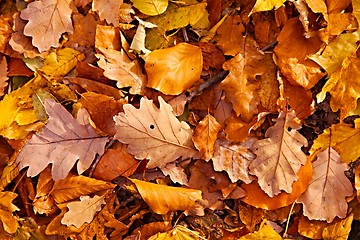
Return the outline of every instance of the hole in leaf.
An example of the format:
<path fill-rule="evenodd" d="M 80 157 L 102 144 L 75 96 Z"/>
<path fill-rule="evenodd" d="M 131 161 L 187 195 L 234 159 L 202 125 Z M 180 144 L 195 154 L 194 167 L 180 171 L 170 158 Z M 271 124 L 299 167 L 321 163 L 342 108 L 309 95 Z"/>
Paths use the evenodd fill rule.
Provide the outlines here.
<path fill-rule="evenodd" d="M 155 126 L 151 124 L 149 127 L 151 128 L 149 129 L 154 129 L 155 127 Z"/>

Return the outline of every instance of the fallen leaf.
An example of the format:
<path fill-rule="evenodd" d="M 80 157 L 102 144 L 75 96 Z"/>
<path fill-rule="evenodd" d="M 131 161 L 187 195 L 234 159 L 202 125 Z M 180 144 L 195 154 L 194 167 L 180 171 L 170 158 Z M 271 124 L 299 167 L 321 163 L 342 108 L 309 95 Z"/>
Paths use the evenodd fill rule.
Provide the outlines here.
<path fill-rule="evenodd" d="M 99 16 L 101 21 L 106 20 L 107 23 L 116 26 L 119 24 L 119 14 L 120 8 L 123 3 L 123 0 L 116 1 L 106 0 L 94 0 L 92 3 L 92 10 L 98 13 Z"/>
<path fill-rule="evenodd" d="M 74 14 L 72 18 L 73 19 L 74 33 L 69 36 L 69 40 L 65 44 L 65 46 L 71 47 L 71 46 L 76 44 L 82 46 L 90 47 L 94 47 L 95 43 L 95 39 L 96 27 L 97 23 L 93 15 L 89 14 L 88 13 L 85 17 L 81 14 Z"/>
<path fill-rule="evenodd" d="M 358 167 L 360 166 L 356 167 L 354 175 L 355 175 L 355 185 L 356 193 L 358 201 L 360 201 L 360 167 Z"/>
<path fill-rule="evenodd" d="M 275 9 L 275 10 L 282 6 L 286 1 L 287 0 L 269 0 L 271 1 L 265 0 L 257 0 L 254 6 L 249 15 L 250 15 L 256 12 L 265 11 L 269 11 Z"/>
<path fill-rule="evenodd" d="M 255 77 L 263 74 L 265 70 L 264 65 L 258 62 L 264 57 L 256 48 L 256 42 L 248 36 L 240 53 L 239 53 L 233 58 L 224 63 L 223 68 L 230 71 L 226 78 L 220 83 L 220 88 L 225 91 L 226 100 L 232 103 L 234 111 L 236 112 L 237 116 L 241 115 L 241 118 L 247 122 L 251 121 L 254 114 L 258 113 L 257 107 L 259 103 L 259 98 L 256 91 L 259 87 L 259 83 Z"/>
<path fill-rule="evenodd" d="M 135 7 L 141 12 L 148 15 L 152 16 L 159 15 L 165 12 L 168 6 L 168 0 L 130 0 L 133 2 L 133 6 Z"/>
<path fill-rule="evenodd" d="M 282 240 L 282 237 L 270 226 L 266 224 L 266 220 L 264 220 L 261 224 L 259 230 L 254 232 L 255 233 L 249 233 L 242 237 L 238 239 L 240 240 L 252 240 L 267 239 L 278 240 Z"/>
<path fill-rule="evenodd" d="M 322 239 L 322 234 L 325 227 L 325 226 L 330 225 L 325 221 L 313 220 L 309 220 L 307 217 L 303 216 L 302 215 L 299 221 L 298 228 L 298 230 L 299 234 L 305 237 L 312 239 Z"/>
<path fill-rule="evenodd" d="M 249 149 L 251 147 L 255 140 L 254 138 L 249 138 L 246 142 L 237 144 L 231 144 L 230 142 L 222 140 L 217 140 L 215 146 L 215 153 L 212 160 L 213 160 L 214 170 L 217 171 L 224 171 L 228 174 L 230 179 L 234 183 L 240 180 L 248 184 L 255 178 L 249 174 L 248 168 L 250 164 L 256 157 Z"/>
<path fill-rule="evenodd" d="M 265 213 L 266 212 L 262 209 L 253 207 L 253 206 L 240 203 L 239 206 L 239 215 L 241 222 L 245 224 L 246 230 L 247 228 L 249 232 L 254 232 L 255 230 L 256 225 L 260 223 L 264 217 Z"/>
<path fill-rule="evenodd" d="M 52 163 L 52 175 L 54 180 L 58 180 L 66 177 L 69 172 L 78 159 L 77 169 L 80 174 L 89 168 L 96 154 L 102 155 L 104 152 L 104 147 L 109 138 L 99 136 L 90 125 L 88 114 L 85 109 L 78 112 L 78 118 L 76 121 L 70 113 L 53 99 L 48 99 L 45 103 L 45 108 L 49 117 L 48 122 L 40 133 L 33 135 L 31 139 L 27 142 L 16 159 L 16 162 L 19 163 L 19 170 L 28 166 L 27 176 L 36 176 L 50 163 Z M 44 149 L 39 151 L 40 146 Z M 39 158 L 43 162 L 38 162 Z"/>
<path fill-rule="evenodd" d="M 162 233 L 158 233 L 155 235 L 154 235 L 147 239 L 149 240 L 196 240 L 201 240 L 205 239 L 198 233 L 199 232 L 193 231 L 181 225 L 176 225 L 174 228 L 166 232 Z"/>
<path fill-rule="evenodd" d="M 57 208 L 54 201 L 52 197 L 49 196 L 51 189 L 53 186 L 54 182 L 51 176 L 51 171 L 50 167 L 47 167 L 46 169 L 39 174 L 39 176 L 36 188 L 36 193 L 35 197 L 33 201 L 34 211 L 36 213 L 42 214 L 46 214 L 48 216 L 53 213 L 57 210 Z"/>
<path fill-rule="evenodd" d="M 258 140 L 253 146 L 254 152 L 257 156 L 255 160 L 252 161 L 249 167 L 250 173 L 258 177 L 259 184 L 263 191 L 272 197 L 278 194 L 283 190 L 288 193 L 292 193 L 292 184 L 298 179 L 297 174 L 301 167 L 301 165 L 305 165 L 307 161 L 307 157 L 301 150 L 301 146 L 307 146 L 307 139 L 300 134 L 296 130 L 302 127 L 293 120 L 295 116 L 294 112 L 287 112 L 281 111 L 275 125 L 271 127 L 267 130 L 265 135 L 266 139 Z"/>
<path fill-rule="evenodd" d="M 135 18 L 139 23 L 135 34 L 131 43 L 131 44 L 130 48 L 134 50 L 140 54 L 144 54 L 146 56 L 150 53 L 152 52 L 146 48 L 145 45 L 146 32 L 146 28 L 153 28 L 157 27 L 156 25 L 149 22 L 144 21 L 139 18 L 135 16 Z"/>
<path fill-rule="evenodd" d="M 34 74 L 34 72 L 27 67 L 25 63 L 22 59 L 14 58 L 10 58 L 10 59 L 8 62 L 8 76 L 21 76 L 32 77 Z"/>
<path fill-rule="evenodd" d="M 240 52 L 242 52 L 244 43 L 244 37 L 243 33 L 245 32 L 245 28 L 241 21 L 241 19 L 239 15 L 234 15 L 226 18 L 217 31 L 217 34 L 219 34 L 219 40 L 216 44 L 220 45 L 225 55 L 229 55 L 234 56 L 238 54 Z"/>
<path fill-rule="evenodd" d="M 159 97 L 160 109 L 155 108 L 151 100 L 147 100 L 146 98 L 142 98 L 140 102 L 140 108 L 136 109 L 133 105 L 129 104 L 123 105 L 124 113 L 120 113 L 114 117 L 117 131 L 114 138 L 121 142 L 129 145 L 128 149 L 130 153 L 134 155 L 136 159 L 141 159 L 145 158 L 149 159 L 148 168 L 162 167 L 180 157 L 186 158 L 191 157 L 195 157 L 198 155 L 197 151 L 193 148 L 191 139 L 192 133 L 190 128 L 187 123 L 179 121 L 172 112 L 171 106 L 164 101 L 161 97 Z"/>
<path fill-rule="evenodd" d="M 348 239 L 351 229 L 353 221 L 354 214 L 352 212 L 348 217 L 330 225 L 325 227 L 323 232 L 322 235 L 323 239 L 331 239 L 344 240 Z"/>
<path fill-rule="evenodd" d="M 148 204 L 153 211 L 158 214 L 165 214 L 169 212 L 180 210 L 189 210 L 197 207 L 198 205 L 197 201 L 202 201 L 201 191 L 199 190 L 185 188 L 173 187 L 151 183 L 134 179 L 130 179 L 136 186 L 136 187 L 144 201 Z M 163 194 L 166 192 L 166 195 Z"/>
<path fill-rule="evenodd" d="M 10 13 L 6 14 L 2 14 L 0 17 L 0 40 L 0 52 L 6 54 L 8 50 L 8 43 L 11 37 L 12 31 L 12 18 Z"/>
<path fill-rule="evenodd" d="M 337 152 L 333 148 L 330 147 L 317 154 L 317 158 L 313 163 L 313 176 L 309 186 L 302 196 L 297 201 L 298 203 L 302 203 L 304 208 L 304 215 L 313 220 L 325 220 L 329 223 L 333 221 L 336 216 L 343 218 L 346 216 L 347 210 L 347 203 L 345 197 L 353 194 L 353 188 L 351 182 L 346 177 L 344 173 L 348 168 L 347 164 L 342 162 Z"/>
<path fill-rule="evenodd" d="M 17 230 L 19 227 L 18 218 L 12 213 L 15 211 L 19 211 L 20 209 L 15 205 L 12 202 L 18 195 L 15 193 L 7 191 L 4 191 L 0 192 L 0 208 L 1 206 L 0 213 L 0 221 L 1 221 L 5 231 L 10 234 L 14 234 Z"/>
<path fill-rule="evenodd" d="M 3 56 L 0 61 L 0 97 L 4 95 L 5 93 L 5 88 L 7 87 L 8 83 L 8 73 L 7 62 L 5 56 Z"/>
<path fill-rule="evenodd" d="M 32 37 L 32 44 L 41 52 L 47 51 L 52 47 L 60 47 L 60 38 L 63 33 L 73 33 L 73 27 L 71 19 L 72 10 L 69 6 L 71 2 L 68 0 L 44 0 L 42 1 L 36 1 L 29 3 L 25 9 L 21 11 L 20 16 L 23 20 L 29 20 L 24 29 L 24 35 Z"/>
<path fill-rule="evenodd" d="M 97 180 L 92 178 L 79 175 L 70 175 L 63 179 L 57 180 L 54 184 L 50 192 L 51 195 L 57 203 L 62 203 L 70 201 L 85 195 L 93 194 L 99 192 L 110 189 L 114 189 L 115 185 L 105 181 Z"/>
<path fill-rule="evenodd" d="M 191 86 L 200 79 L 202 70 L 203 60 L 201 50 L 199 47 L 185 43 L 180 43 L 174 47 L 153 51 L 148 55 L 145 61 L 145 68 L 148 78 L 147 86 L 155 89 L 165 94 L 174 95 L 180 94 Z"/>
<path fill-rule="evenodd" d="M 224 130 L 226 134 L 226 139 L 232 142 L 243 142 L 247 139 L 250 132 L 250 130 L 257 121 L 255 117 L 254 118 L 250 123 L 244 122 L 241 118 L 233 116 L 231 116 L 227 118 L 225 122 L 226 126 Z"/>
<path fill-rule="evenodd" d="M 204 119 L 200 121 L 198 125 L 196 127 L 193 138 L 192 138 L 195 146 L 199 151 L 202 157 L 203 158 L 207 161 L 208 161 L 213 157 L 214 153 L 214 145 L 217 138 L 217 133 L 221 130 L 221 126 L 212 115 L 208 114 Z"/>
<path fill-rule="evenodd" d="M 223 64 L 226 60 L 221 50 L 217 46 L 210 43 L 204 42 L 199 42 L 199 46 L 201 50 L 203 57 L 203 67 L 205 70 L 209 70 L 210 68 L 221 69 Z"/>
<path fill-rule="evenodd" d="M 134 235 L 140 239 L 138 240 L 147 240 L 152 236 L 159 233 L 164 232 L 171 230 L 171 225 L 167 222 L 153 222 L 146 224 L 134 230 L 131 235 Z"/>
<path fill-rule="evenodd" d="M 100 211 L 103 204 L 105 204 L 104 196 L 99 196 L 95 195 L 94 197 L 85 196 L 81 196 L 79 201 L 74 201 L 67 204 L 69 211 L 65 213 L 64 217 L 62 218 L 61 223 L 67 225 L 67 226 L 72 225 L 73 225 L 78 228 L 79 228 L 85 223 L 90 223 L 93 219 L 96 212 Z"/>

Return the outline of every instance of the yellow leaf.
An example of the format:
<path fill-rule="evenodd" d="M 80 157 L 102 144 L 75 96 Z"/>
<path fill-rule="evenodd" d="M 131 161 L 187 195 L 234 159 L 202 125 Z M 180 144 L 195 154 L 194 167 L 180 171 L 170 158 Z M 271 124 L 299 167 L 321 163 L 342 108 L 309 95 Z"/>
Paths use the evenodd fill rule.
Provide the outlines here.
<path fill-rule="evenodd" d="M 46 58 L 44 64 L 41 68 L 40 70 L 45 74 L 50 77 L 60 77 L 64 76 L 68 73 L 76 66 L 78 62 L 82 61 L 85 57 L 86 56 L 82 53 L 77 51 L 71 48 L 64 48 L 50 53 Z"/>
<path fill-rule="evenodd" d="M 165 12 L 168 6 L 168 0 L 131 0 L 133 3 L 134 7 L 136 7 L 141 12 L 145 14 L 153 16 L 161 14 Z"/>
<path fill-rule="evenodd" d="M 165 214 L 169 212 L 180 210 L 188 210 L 196 208 L 198 206 L 197 201 L 202 201 L 202 194 L 200 190 L 199 190 L 161 185 L 147 182 L 134 179 L 130 179 L 136 186 L 137 189 L 141 196 L 154 212 L 158 214 Z"/>
<path fill-rule="evenodd" d="M 193 140 L 195 146 L 199 151 L 203 158 L 207 161 L 209 161 L 212 157 L 214 153 L 214 145 L 217 138 L 217 133 L 221 130 L 221 126 L 212 115 L 208 114 L 204 119 L 200 121 L 198 125 L 197 125 L 194 133 Z"/>
<path fill-rule="evenodd" d="M 328 240 L 334 239 L 339 240 L 344 240 L 348 239 L 352 224 L 354 215 L 352 212 L 348 217 L 330 225 L 325 227 L 323 232 L 322 235 L 323 239 Z"/>
<path fill-rule="evenodd" d="M 322 234 L 325 227 L 325 226 L 330 225 L 325 221 L 313 220 L 309 220 L 307 217 L 303 216 L 301 216 L 299 221 L 298 228 L 299 234 L 308 238 L 313 239 L 322 239 Z"/>
<path fill-rule="evenodd" d="M 256 12 L 264 11 L 268 11 L 274 9 L 276 10 L 277 9 L 283 5 L 286 0 L 257 0 L 254 6 L 249 15 L 250 15 Z"/>
<path fill-rule="evenodd" d="M 9 192 L 5 191 L 7 192 L 0 192 L 0 222 L 2 222 L 4 229 L 7 233 L 14 234 L 19 226 L 18 220 L 16 216 L 12 215 L 14 211 L 18 211 L 21 210 L 12 203 L 12 201 L 17 197 L 17 193 Z"/>
<path fill-rule="evenodd" d="M 18 167 L 16 163 L 8 163 L 3 170 L 1 175 L 0 182 L 0 189 L 1 191 L 13 180 L 18 176 L 19 172 L 19 171 Z"/>
<path fill-rule="evenodd" d="M 172 95 L 178 95 L 191 86 L 200 79 L 202 69 L 203 61 L 201 49 L 199 47 L 185 43 L 181 43 L 173 47 L 154 51 L 146 58 L 145 68 L 148 78 L 147 86 L 160 91 L 165 94 Z"/>
<path fill-rule="evenodd" d="M 255 233 L 250 233 L 240 238 L 239 240 L 269 240 L 267 239 L 276 240 L 282 240 L 282 238 L 273 228 L 268 225 L 266 225 L 266 221 L 264 220 L 261 224 L 259 230 L 254 232 Z"/>
<path fill-rule="evenodd" d="M 171 230 L 163 233 L 159 233 L 148 238 L 148 240 L 205 240 L 206 238 L 200 236 L 198 232 L 194 231 L 191 230 L 183 226 L 179 225 L 177 225 Z"/>
<path fill-rule="evenodd" d="M 355 170 L 355 174 L 354 172 L 355 178 L 355 187 L 357 194 L 357 198 L 359 202 L 360 200 L 360 166 L 358 166 Z"/>

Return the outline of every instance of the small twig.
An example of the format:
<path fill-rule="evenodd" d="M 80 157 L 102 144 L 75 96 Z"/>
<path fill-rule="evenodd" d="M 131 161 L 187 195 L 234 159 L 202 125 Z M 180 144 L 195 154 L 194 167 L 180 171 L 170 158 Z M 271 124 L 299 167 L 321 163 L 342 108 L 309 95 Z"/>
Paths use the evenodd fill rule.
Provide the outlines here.
<path fill-rule="evenodd" d="M 264 52 L 274 48 L 278 43 L 279 42 L 275 40 L 271 42 L 266 46 L 259 51 Z"/>
<path fill-rule="evenodd" d="M 227 76 L 229 72 L 228 70 L 225 70 L 221 72 L 220 73 L 215 75 L 206 81 L 204 83 L 200 84 L 199 88 L 198 88 L 192 92 L 187 97 L 186 101 L 189 102 L 196 96 L 202 92 L 202 91 L 216 83 L 222 80 Z"/>

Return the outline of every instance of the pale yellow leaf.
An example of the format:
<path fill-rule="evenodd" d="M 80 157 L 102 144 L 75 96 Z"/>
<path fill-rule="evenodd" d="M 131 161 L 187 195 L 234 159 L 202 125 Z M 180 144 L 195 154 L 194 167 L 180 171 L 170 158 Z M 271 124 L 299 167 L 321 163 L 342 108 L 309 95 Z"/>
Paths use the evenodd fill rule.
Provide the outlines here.
<path fill-rule="evenodd" d="M 250 15 L 256 12 L 265 11 L 269 11 L 275 9 L 275 10 L 282 6 L 286 1 L 287 0 L 257 0 L 254 6 L 249 15 Z"/>
<path fill-rule="evenodd" d="M 205 160 L 209 161 L 212 157 L 214 153 L 214 145 L 217 138 L 217 133 L 221 130 L 221 126 L 212 115 L 208 114 L 205 118 L 201 120 L 197 126 L 196 126 L 193 138 L 192 138 L 195 146 L 199 151 L 201 155 Z"/>
<path fill-rule="evenodd" d="M 148 15 L 153 16 L 161 14 L 165 12 L 168 6 L 168 0 L 130 0 L 132 1 L 135 8 L 139 9 L 139 11 L 143 13 Z"/>
<path fill-rule="evenodd" d="M 130 179 L 135 185 L 141 196 L 154 212 L 158 214 L 165 214 L 169 212 L 180 210 L 189 210 L 198 207 L 197 201 L 202 201 L 202 195 L 200 190 L 199 190 L 161 185 L 147 182 L 134 179 Z"/>
<path fill-rule="evenodd" d="M 80 196 L 80 201 L 76 201 L 68 203 L 67 206 L 69 210 L 69 211 L 65 213 L 64 217 L 62 218 L 61 223 L 66 225 L 68 226 L 73 225 L 78 228 L 79 228 L 85 223 L 90 223 L 93 219 L 96 213 L 97 212 L 101 210 L 101 206 L 105 203 L 104 196 L 99 196 L 95 195 L 94 197 L 84 196 Z"/>
<path fill-rule="evenodd" d="M 180 122 L 175 116 L 172 111 L 172 107 L 159 96 L 160 107 L 159 109 L 154 106 L 151 99 L 142 98 L 140 102 L 140 108 L 136 109 L 133 105 L 129 104 L 123 105 L 124 112 L 114 117 L 117 131 L 115 138 L 121 142 L 129 145 L 128 150 L 132 154 L 138 159 L 142 159 L 146 158 L 150 160 L 148 164 L 148 168 L 160 167 L 164 167 L 167 163 L 175 161 L 179 157 L 187 158 L 192 157 L 196 157 L 198 154 L 194 148 L 191 140 L 192 132 L 189 126 L 186 122 Z"/>
<path fill-rule="evenodd" d="M 201 50 L 199 47 L 185 43 L 180 43 L 173 47 L 154 51 L 147 56 L 145 63 L 145 69 L 148 76 L 148 81 L 147 86 L 155 89 L 165 94 L 172 95 L 176 95 L 180 94 L 191 86 L 200 79 L 203 63 L 203 59 Z"/>
<path fill-rule="evenodd" d="M 305 193 L 296 201 L 303 204 L 304 208 L 304 215 L 313 220 L 325 220 L 328 222 L 332 222 L 336 216 L 343 218 L 346 216 L 348 206 L 345 198 L 353 194 L 353 188 L 351 183 L 344 173 L 344 171 L 348 170 L 348 165 L 342 162 L 337 152 L 333 148 L 329 147 L 316 155 L 318 159 L 313 162 L 313 177 Z"/>
<path fill-rule="evenodd" d="M 257 156 L 255 160 L 249 165 L 250 173 L 258 177 L 258 181 L 261 189 L 271 197 L 280 194 L 282 189 L 283 190 L 288 193 L 292 193 L 292 184 L 298 179 L 297 175 L 302 165 L 306 165 L 307 158 L 300 148 L 303 146 L 307 146 L 307 140 L 297 130 L 302 126 L 294 121 L 295 114 L 294 111 L 288 112 L 281 111 L 275 125 L 271 127 L 267 130 L 265 135 L 267 138 L 257 141 L 253 146 L 254 152 Z"/>
<path fill-rule="evenodd" d="M 72 11 L 69 5 L 70 5 L 71 1 L 69 0 L 45 0 L 41 1 L 35 1 L 28 4 L 26 9 L 22 10 L 20 16 L 23 20 L 29 20 L 24 29 L 24 35 L 32 37 L 32 44 L 41 52 L 49 50 L 52 47 L 60 47 L 60 38 L 63 33 L 73 33 L 73 28 L 71 18 Z"/>
<path fill-rule="evenodd" d="M 163 233 L 158 233 L 155 235 L 154 235 L 147 239 L 150 240 L 204 240 L 207 238 L 201 237 L 199 233 L 195 231 L 193 231 L 181 225 L 176 225 L 173 229 Z"/>

